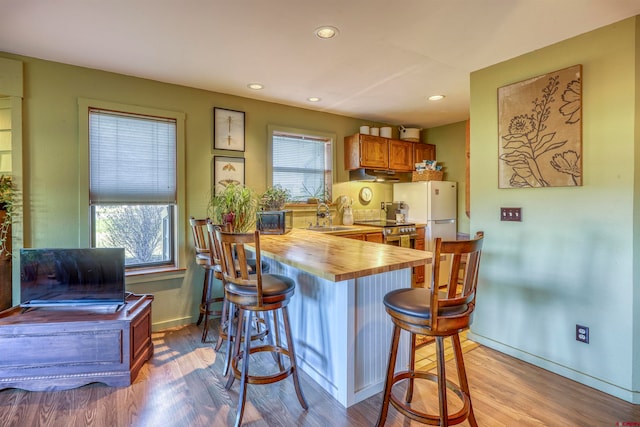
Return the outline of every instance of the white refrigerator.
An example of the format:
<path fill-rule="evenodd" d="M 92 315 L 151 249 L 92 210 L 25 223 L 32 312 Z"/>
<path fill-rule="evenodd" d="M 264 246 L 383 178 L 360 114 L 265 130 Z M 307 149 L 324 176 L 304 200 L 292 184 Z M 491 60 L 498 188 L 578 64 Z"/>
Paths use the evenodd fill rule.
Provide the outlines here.
<path fill-rule="evenodd" d="M 393 189 L 393 202 L 403 201 L 407 206 L 407 221 L 419 224 L 425 224 L 425 246 L 428 251 L 433 250 L 433 243 L 435 238 L 440 237 L 444 240 L 456 240 L 457 232 L 457 183 L 450 181 L 421 181 L 406 183 L 395 183 Z"/>

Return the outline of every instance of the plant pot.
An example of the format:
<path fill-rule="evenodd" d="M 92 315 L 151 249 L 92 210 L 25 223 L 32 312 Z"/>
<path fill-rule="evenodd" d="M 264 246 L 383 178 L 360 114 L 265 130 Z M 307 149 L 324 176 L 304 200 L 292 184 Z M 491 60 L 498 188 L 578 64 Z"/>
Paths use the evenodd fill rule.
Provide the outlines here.
<path fill-rule="evenodd" d="M 231 228 L 233 228 L 235 217 L 235 213 L 231 212 L 226 214 L 223 216 L 223 223 L 222 225 L 226 227 L 226 226 L 230 224 L 231 226 Z"/>

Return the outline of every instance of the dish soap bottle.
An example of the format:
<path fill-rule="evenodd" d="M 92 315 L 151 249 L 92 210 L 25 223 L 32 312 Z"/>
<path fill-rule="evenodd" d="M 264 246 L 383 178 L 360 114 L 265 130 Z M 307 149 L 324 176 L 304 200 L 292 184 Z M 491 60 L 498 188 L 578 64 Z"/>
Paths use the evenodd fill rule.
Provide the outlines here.
<path fill-rule="evenodd" d="M 343 225 L 353 225 L 354 221 L 352 209 L 350 206 L 345 206 L 343 212 Z"/>

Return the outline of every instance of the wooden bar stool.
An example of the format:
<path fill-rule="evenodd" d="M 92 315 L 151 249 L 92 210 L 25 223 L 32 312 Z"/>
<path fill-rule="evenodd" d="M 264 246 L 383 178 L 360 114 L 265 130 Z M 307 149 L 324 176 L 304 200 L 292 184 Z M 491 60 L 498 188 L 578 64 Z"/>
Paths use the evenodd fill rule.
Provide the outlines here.
<path fill-rule="evenodd" d="M 230 365 L 231 355 L 231 344 L 237 335 L 237 319 L 231 312 L 231 319 L 229 315 L 230 311 L 228 299 L 224 298 L 218 331 L 218 339 L 214 348 L 215 351 L 219 351 L 225 341 L 227 342 L 227 351 L 222 375 L 226 376 Z M 222 270 L 222 263 L 221 258 L 222 250 L 219 242 L 216 236 L 216 230 L 223 230 L 222 226 L 214 224 L 208 221 L 207 225 L 210 253 L 210 262 L 214 267 L 214 276 L 222 282 L 224 287 L 225 282 Z M 268 331 L 265 321 L 261 318 L 256 317 L 254 327 L 251 336 L 252 341 L 262 339 L 267 335 Z M 250 273 L 256 270 L 256 259 L 247 259 L 247 264 Z M 269 266 L 266 262 L 261 262 L 263 274 L 269 272 Z M 225 226 L 224 231 L 231 232 L 231 226 Z M 240 334 L 241 340 L 243 340 L 244 335 Z"/>
<path fill-rule="evenodd" d="M 221 248 L 221 263 L 225 284 L 225 295 L 230 304 L 230 308 L 238 307 L 238 332 L 246 337 L 251 335 L 253 315 L 260 313 L 273 312 L 274 320 L 269 329 L 274 344 L 265 344 L 251 347 L 251 339 L 243 339 L 244 349 L 240 348 L 241 339 L 235 339 L 233 356 L 231 364 L 232 371 L 226 386 L 227 390 L 231 387 L 235 378 L 240 379 L 239 399 L 235 425 L 239 426 L 242 420 L 246 398 L 247 384 L 268 384 L 283 380 L 292 375 L 298 400 L 304 409 L 309 409 L 301 388 L 296 361 L 293 340 L 290 327 L 287 305 L 295 290 L 295 282 L 290 278 L 282 275 L 262 273 L 260 251 L 260 235 L 258 230 L 253 233 L 232 233 L 216 230 L 216 236 Z M 273 352 L 279 368 L 278 372 L 268 375 L 255 375 L 249 373 L 250 355 L 259 352 Z M 247 251 L 255 251 L 256 267 L 254 272 L 250 272 L 247 263 Z M 281 313 L 286 341 L 286 346 L 281 342 L 279 333 L 280 325 L 277 319 L 277 312 Z M 282 362 L 283 356 L 289 360 L 288 366 Z M 249 244 L 254 248 L 245 248 Z M 242 332 L 243 321 L 245 328 Z"/>
<path fill-rule="evenodd" d="M 216 303 L 223 303 L 224 299 L 223 290 L 220 290 L 218 295 L 213 295 L 214 276 L 221 280 L 222 275 L 218 267 L 216 272 L 216 265 L 212 263 L 210 247 L 208 243 L 209 239 L 206 230 L 208 219 L 196 219 L 190 216 L 190 221 L 194 242 L 196 264 L 200 265 L 205 271 L 203 283 L 201 301 L 199 309 L 199 316 L 196 324 L 199 325 L 204 321 L 201 342 L 205 342 L 207 338 L 209 327 L 209 316 L 219 316 L 222 314 L 221 310 L 212 310 L 211 306 Z"/>
<path fill-rule="evenodd" d="M 412 419 L 430 425 L 446 426 L 458 424 L 468 419 L 471 426 L 477 426 L 473 411 L 460 342 L 459 333 L 471 324 L 474 309 L 479 266 L 483 241 L 483 232 L 478 232 L 473 240 L 455 241 L 443 241 L 439 238 L 436 239 L 433 260 L 432 275 L 429 288 L 414 288 L 400 289 L 387 293 L 384 298 L 384 305 L 394 324 L 389 360 L 382 407 L 377 426 L 384 426 L 390 402 L 399 412 Z M 425 413 L 411 406 L 415 378 L 437 382 L 438 388 L 439 410 L 438 415 Z M 416 334 L 434 337 L 436 342 L 437 366 L 437 374 L 415 370 L 415 356 Z M 408 371 L 394 372 L 401 329 L 411 333 L 411 350 Z M 458 385 L 447 379 L 445 370 L 444 337 L 451 337 L 458 375 Z M 451 254 L 451 269 L 446 284 L 440 281 L 440 261 L 443 254 Z M 448 414 L 447 387 L 462 401 L 462 408 L 453 414 Z M 393 394 L 393 385 L 403 380 L 408 381 L 404 402 Z M 463 259 L 466 261 L 463 269 L 459 268 Z"/>

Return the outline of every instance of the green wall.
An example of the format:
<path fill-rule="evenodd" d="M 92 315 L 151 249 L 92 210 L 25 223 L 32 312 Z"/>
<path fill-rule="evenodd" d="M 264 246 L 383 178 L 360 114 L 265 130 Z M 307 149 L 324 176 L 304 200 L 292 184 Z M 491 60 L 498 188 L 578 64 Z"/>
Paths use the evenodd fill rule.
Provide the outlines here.
<path fill-rule="evenodd" d="M 80 217 L 83 208 L 80 204 L 80 169 L 86 167 L 86 159 L 80 158 L 78 131 L 78 98 L 88 98 L 186 113 L 186 202 L 180 240 L 183 270 L 176 273 L 157 275 L 142 275 L 127 278 L 127 289 L 135 293 L 154 293 L 153 326 L 157 329 L 193 322 L 197 315 L 204 271 L 193 263 L 191 235 L 186 216 L 205 217 L 211 181 L 211 163 L 214 155 L 237 155 L 242 153 L 212 151 L 213 106 L 243 111 L 246 115 L 246 184 L 260 192 L 266 188 L 267 125 L 274 125 L 315 130 L 335 134 L 337 138 L 335 153 L 336 181 L 348 180 L 343 161 L 343 137 L 357 132 L 363 120 L 270 103 L 90 69 L 4 53 L 0 53 L 0 59 L 12 59 L 22 62 L 24 73 L 23 125 L 24 173 L 22 178 L 24 193 L 24 246 L 29 247 L 71 247 L 86 246 L 80 227 L 88 219 Z M 14 286 L 14 304 L 18 297 Z"/>
<path fill-rule="evenodd" d="M 472 73 L 471 78 L 471 231 L 484 230 L 486 235 L 477 300 L 477 313 L 472 327 L 473 337 L 481 343 L 627 400 L 640 404 L 639 298 L 637 237 L 633 231 L 638 223 L 638 123 L 638 16 Z M 566 67 L 583 64 L 583 186 L 578 188 L 498 189 L 497 88 Z M 523 222 L 499 222 L 500 206 L 522 207 Z M 590 329 L 590 344 L 575 341 L 575 324 L 587 325 Z"/>
<path fill-rule="evenodd" d="M 436 155 L 438 163 L 443 166 L 445 173 L 444 179 L 458 182 L 458 220 L 457 229 L 459 233 L 464 233 L 469 234 L 469 218 L 466 214 L 465 207 L 465 198 L 466 180 L 465 176 L 466 164 L 465 144 L 466 140 L 466 122 L 460 122 L 432 128 L 426 130 L 426 142 L 436 145 Z"/>

